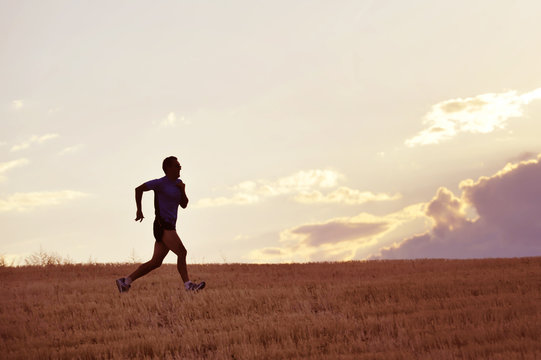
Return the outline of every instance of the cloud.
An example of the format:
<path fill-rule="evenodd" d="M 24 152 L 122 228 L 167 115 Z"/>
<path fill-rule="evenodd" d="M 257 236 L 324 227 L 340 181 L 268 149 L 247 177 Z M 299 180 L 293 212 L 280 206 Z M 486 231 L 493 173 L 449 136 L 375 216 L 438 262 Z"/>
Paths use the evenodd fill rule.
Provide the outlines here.
<path fill-rule="evenodd" d="M 34 135 L 29 138 L 29 139 L 25 141 L 20 144 L 16 145 L 13 146 L 10 151 L 14 152 L 22 150 L 29 148 L 32 144 L 41 144 L 52 139 L 59 137 L 59 135 L 57 134 L 47 134 L 40 136 Z"/>
<path fill-rule="evenodd" d="M 58 107 L 50 108 L 48 111 L 49 114 L 55 114 L 60 112 L 63 111 L 63 107 L 59 106 Z"/>
<path fill-rule="evenodd" d="M 5 177 L 3 174 L 11 169 L 27 165 L 29 162 L 29 160 L 25 158 L 21 158 L 21 159 L 14 160 L 7 162 L 0 163 L 0 181 L 4 179 Z"/>
<path fill-rule="evenodd" d="M 186 120 L 184 116 L 177 118 L 176 114 L 174 112 L 170 112 L 165 118 L 160 121 L 159 122 L 159 126 L 162 127 L 166 128 L 175 127 L 180 124 L 189 125 L 192 123 L 188 120 Z"/>
<path fill-rule="evenodd" d="M 12 102 L 12 106 L 15 110 L 19 110 L 23 108 L 24 104 L 23 100 L 13 100 Z"/>
<path fill-rule="evenodd" d="M 538 154 L 539 153 L 533 152 L 523 152 L 518 155 L 507 160 L 507 163 L 515 163 L 524 161 L 529 160 L 533 160 L 537 158 Z"/>
<path fill-rule="evenodd" d="M 236 194 L 232 197 L 227 197 L 205 198 L 200 200 L 196 203 L 196 207 L 202 207 L 200 208 L 209 207 L 217 207 L 229 205 L 244 205 L 257 203 L 260 201 L 260 197 L 256 195 L 244 194 Z"/>
<path fill-rule="evenodd" d="M 341 174 L 332 170 L 312 169 L 314 170 L 300 171 L 292 175 L 281 178 L 274 181 L 263 180 L 251 181 L 246 181 L 230 188 L 232 195 L 228 197 L 205 198 L 200 200 L 197 204 L 198 207 L 212 207 L 228 205 L 241 205 L 258 203 L 268 198 L 285 195 L 294 195 L 293 199 L 298 202 L 310 204 L 319 203 L 361 204 L 372 201 L 382 201 L 395 200 L 400 198 L 400 194 L 391 195 L 382 193 L 376 194 L 369 192 L 363 192 L 345 187 L 336 188 L 339 181 L 345 177 Z M 320 190 L 337 188 L 327 194 L 323 194 Z"/>
<path fill-rule="evenodd" d="M 363 213 L 353 217 L 336 218 L 325 221 L 300 225 L 280 232 L 278 246 L 252 250 L 247 257 L 252 261 L 276 262 L 293 261 L 334 261 L 365 257 L 376 253 L 375 259 L 434 258 L 470 258 L 536 256 L 541 256 L 541 190 L 541 154 L 534 159 L 521 161 L 517 163 L 508 163 L 502 170 L 491 176 L 482 177 L 475 181 L 470 179 L 460 182 L 461 195 L 457 196 L 447 188 L 441 187 L 431 201 L 409 206 L 395 213 L 382 216 Z M 404 237 L 404 233 L 415 233 L 414 227 L 430 230 L 414 236 Z M 530 158 L 531 154 L 521 154 L 519 158 L 525 157 Z"/>
<path fill-rule="evenodd" d="M 32 210 L 39 207 L 51 206 L 60 204 L 69 201 L 82 198 L 89 196 L 90 195 L 82 192 L 67 190 L 62 191 L 52 192 L 40 192 L 20 193 L 16 193 L 5 198 L 0 197 L 0 212 L 23 212 Z"/>
<path fill-rule="evenodd" d="M 283 253 L 283 251 L 279 248 L 266 248 L 262 250 L 261 249 L 261 253 L 265 255 L 269 255 L 273 256 L 278 255 L 282 255 Z"/>
<path fill-rule="evenodd" d="M 295 200 L 302 203 L 331 203 L 356 204 L 361 204 L 373 201 L 385 201 L 396 200 L 401 198 L 400 194 L 391 195 L 383 193 L 375 194 L 371 192 L 363 192 L 345 187 L 341 187 L 326 195 L 323 194 L 317 190 L 309 192 L 302 192 L 295 197 Z"/>
<path fill-rule="evenodd" d="M 379 258 L 468 258 L 537 256 L 541 255 L 541 185 L 541 154 L 537 159 L 506 165 L 502 170 L 490 177 L 481 177 L 477 181 L 469 180 L 461 182 L 460 187 L 462 193 L 460 199 L 447 189 L 441 188 L 428 205 L 426 215 L 433 219 L 433 228 L 425 233 L 408 238 L 393 246 L 381 250 Z M 466 215 L 468 209 L 476 210 L 476 219 L 469 219 Z"/>
<path fill-rule="evenodd" d="M 465 208 L 466 206 L 462 200 L 454 196 L 452 192 L 443 187 L 438 190 L 436 197 L 428 204 L 426 214 L 434 220 L 435 224 L 433 230 L 435 234 L 442 235 L 449 231 L 461 228 L 467 223 Z"/>
<path fill-rule="evenodd" d="M 378 216 L 366 213 L 362 213 L 357 216 L 331 219 L 325 222 L 306 224 L 282 231 L 280 235 L 280 246 L 268 247 L 252 251 L 249 255 L 249 260 L 278 261 L 340 261 L 353 259 L 359 249 L 375 246 L 383 238 L 390 234 L 403 224 L 411 222 L 416 219 L 424 218 L 424 204 L 417 204 L 408 207 L 398 212 L 382 216 Z"/>
<path fill-rule="evenodd" d="M 502 93 L 490 93 L 468 98 L 460 98 L 448 100 L 433 105 L 430 111 L 426 114 L 423 122 L 427 127 L 415 136 L 405 141 L 406 145 L 410 147 L 440 143 L 456 136 L 460 133 L 489 133 L 505 127 L 510 118 L 523 116 L 525 106 L 534 100 L 541 98 L 541 87 L 530 92 L 519 95 L 516 90 Z"/>
<path fill-rule="evenodd" d="M 200 207 L 219 206 L 235 204 L 236 205 L 251 204 L 259 202 L 266 198 L 297 193 L 310 191 L 314 188 L 327 188 L 336 186 L 342 175 L 332 170 L 322 170 L 317 169 L 313 170 L 301 171 L 286 177 L 280 178 L 275 181 L 262 180 L 252 181 L 246 181 L 234 186 L 230 189 L 234 194 L 228 197 L 206 198 L 200 200 L 196 205 Z"/>
<path fill-rule="evenodd" d="M 383 221 L 381 222 L 359 222 L 337 221 L 331 221 L 324 224 L 305 225 L 297 228 L 291 231 L 294 234 L 305 236 L 301 243 L 307 246 L 311 246 L 316 247 L 325 244 L 334 244 L 346 241 L 364 239 L 382 232 L 388 229 L 388 223 Z"/>
<path fill-rule="evenodd" d="M 75 153 L 81 150 L 85 146 L 82 144 L 76 144 L 78 145 L 71 146 L 64 149 L 59 152 L 58 154 L 62 156 L 63 155 L 67 155 Z"/>

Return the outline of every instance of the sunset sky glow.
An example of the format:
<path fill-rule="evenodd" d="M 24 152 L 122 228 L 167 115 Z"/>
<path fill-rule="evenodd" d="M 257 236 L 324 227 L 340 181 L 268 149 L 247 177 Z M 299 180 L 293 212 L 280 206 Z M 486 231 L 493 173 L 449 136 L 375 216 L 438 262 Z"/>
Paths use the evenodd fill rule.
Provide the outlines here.
<path fill-rule="evenodd" d="M 179 209 L 178 232 L 188 250 L 188 262 L 296 262 L 402 258 L 463 258 L 541 256 L 541 46 L 540 2 L 536 1 L 252 1 L 114 1 L 0 1 L 0 255 L 22 265 L 25 257 L 42 249 L 77 261 L 124 262 L 134 256 L 145 261 L 152 253 L 153 194 L 143 196 L 144 222 L 135 223 L 134 187 L 163 175 L 160 162 L 169 154 L 179 157 L 189 202 L 187 210 Z M 171 253 L 165 261 L 176 261 Z"/>

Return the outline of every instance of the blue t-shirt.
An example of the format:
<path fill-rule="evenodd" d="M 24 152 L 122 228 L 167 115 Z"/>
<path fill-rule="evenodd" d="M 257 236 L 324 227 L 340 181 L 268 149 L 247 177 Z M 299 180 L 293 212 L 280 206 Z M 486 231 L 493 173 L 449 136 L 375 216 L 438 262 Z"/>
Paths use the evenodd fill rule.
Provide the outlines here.
<path fill-rule="evenodd" d="M 175 225 L 177 220 L 178 208 L 180 204 L 182 191 L 180 189 L 176 184 L 178 184 L 182 181 L 179 179 L 173 181 L 165 176 L 164 177 L 146 182 L 145 184 L 148 189 L 154 191 L 154 200 L 155 214 L 160 217 L 165 221 L 171 224 Z"/>

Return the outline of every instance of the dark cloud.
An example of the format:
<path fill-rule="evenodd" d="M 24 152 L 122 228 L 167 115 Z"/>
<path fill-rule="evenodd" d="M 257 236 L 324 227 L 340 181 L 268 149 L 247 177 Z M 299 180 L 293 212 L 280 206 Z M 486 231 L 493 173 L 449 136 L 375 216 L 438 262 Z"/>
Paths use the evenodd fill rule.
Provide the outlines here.
<path fill-rule="evenodd" d="M 448 189 L 441 188 L 434 199 L 428 204 L 427 215 L 433 218 L 435 224 L 432 231 L 406 239 L 396 247 L 381 250 L 381 258 L 461 258 L 541 256 L 541 155 L 536 159 L 508 166 L 494 176 L 481 178 L 477 181 L 466 181 L 461 184 L 462 198 L 455 197 Z M 463 210 L 468 206 L 474 207 L 478 215 L 476 220 L 468 220 Z"/>
<path fill-rule="evenodd" d="M 384 222 L 371 223 L 361 222 L 348 222 L 332 221 L 327 223 L 310 225 L 305 225 L 292 230 L 293 234 L 308 235 L 303 241 L 305 245 L 317 247 L 324 244 L 335 243 L 367 237 L 386 231 L 390 225 Z"/>

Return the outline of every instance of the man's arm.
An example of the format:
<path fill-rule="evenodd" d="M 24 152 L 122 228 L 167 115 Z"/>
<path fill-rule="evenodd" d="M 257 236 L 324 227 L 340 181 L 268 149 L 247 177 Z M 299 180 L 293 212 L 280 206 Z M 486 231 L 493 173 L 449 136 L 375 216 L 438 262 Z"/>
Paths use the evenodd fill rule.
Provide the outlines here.
<path fill-rule="evenodd" d="M 180 188 L 181 192 L 181 196 L 180 205 L 184 210 L 187 207 L 189 200 L 187 197 L 185 190 L 185 184 L 181 181 L 176 185 Z"/>
<path fill-rule="evenodd" d="M 142 211 L 142 196 L 144 191 L 149 191 L 149 190 L 145 184 L 142 184 L 135 189 L 135 198 L 137 209 L 136 217 L 135 221 L 139 221 L 141 222 L 144 218 Z"/>

